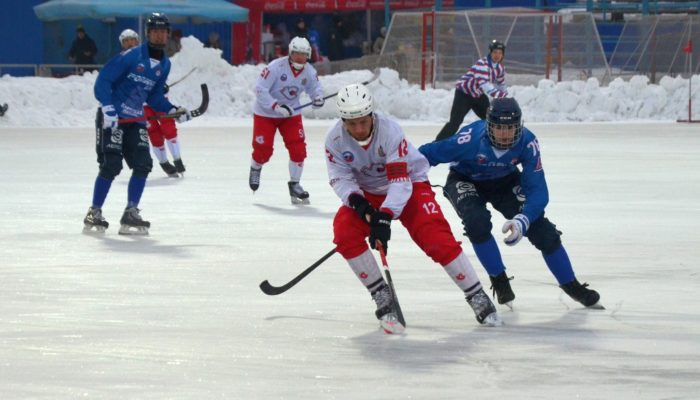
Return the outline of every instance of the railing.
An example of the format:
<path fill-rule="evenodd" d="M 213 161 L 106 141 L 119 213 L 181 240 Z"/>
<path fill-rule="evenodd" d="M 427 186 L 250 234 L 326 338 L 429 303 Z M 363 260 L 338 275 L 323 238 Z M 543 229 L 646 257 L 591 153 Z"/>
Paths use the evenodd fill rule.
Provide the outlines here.
<path fill-rule="evenodd" d="M 104 64 L 0 64 L 0 76 L 7 73 L 7 70 L 18 69 L 31 69 L 33 76 L 52 77 L 63 77 L 73 75 L 78 75 L 83 73 L 100 69 Z M 14 74 L 10 73 L 10 75 L 15 75 L 24 76 L 24 74 Z"/>

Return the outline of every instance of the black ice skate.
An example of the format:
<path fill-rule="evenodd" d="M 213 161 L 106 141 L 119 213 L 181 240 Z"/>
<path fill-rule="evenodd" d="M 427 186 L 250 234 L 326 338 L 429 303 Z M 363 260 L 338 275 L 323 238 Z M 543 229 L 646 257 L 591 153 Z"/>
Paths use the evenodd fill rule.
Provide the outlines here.
<path fill-rule="evenodd" d="M 175 159 L 173 162 L 177 172 L 183 175 L 183 174 L 186 170 L 184 165 L 181 159 Z"/>
<path fill-rule="evenodd" d="M 251 189 L 251 190 L 256 191 L 259 187 L 260 184 L 261 168 L 259 169 L 253 168 L 251 165 L 250 169 L 249 180 L 249 185 Z"/>
<path fill-rule="evenodd" d="M 303 189 L 301 185 L 297 182 L 290 181 L 288 182 L 289 192 L 292 204 L 302 204 L 306 205 L 310 204 L 309 197 L 309 193 Z"/>
<path fill-rule="evenodd" d="M 605 309 L 599 302 L 600 297 L 599 293 L 593 290 L 588 289 L 588 283 L 581 284 L 575 278 L 573 281 L 560 286 L 564 292 L 574 300 L 591 309 Z"/>
<path fill-rule="evenodd" d="M 383 284 L 380 288 L 375 291 L 371 295 L 377 306 L 377 310 L 375 311 L 375 315 L 380 322 L 380 325 L 387 334 L 399 334 L 403 332 L 405 328 L 398 319 L 398 314 L 389 285 Z"/>
<path fill-rule="evenodd" d="M 96 208 L 90 207 L 84 219 L 84 224 L 83 233 L 91 233 L 93 228 L 99 233 L 104 233 L 107 228 L 108 228 L 109 224 L 102 215 L 102 211 L 101 208 Z"/>
<path fill-rule="evenodd" d="M 167 161 L 160 163 L 161 167 L 166 174 L 170 177 L 176 178 L 179 177 L 178 172 L 175 166 L 174 166 Z"/>
<path fill-rule="evenodd" d="M 477 320 L 480 324 L 490 326 L 499 326 L 503 324 L 494 304 L 482 288 L 477 292 L 466 298 L 468 304 L 470 305 L 474 312 Z"/>
<path fill-rule="evenodd" d="M 9 107 L 7 103 L 0 105 L 0 116 L 3 116 L 8 109 Z"/>
<path fill-rule="evenodd" d="M 514 300 L 515 296 L 510 284 L 510 280 L 514 278 L 508 277 L 505 271 L 496 276 L 489 276 L 492 284 L 491 288 L 493 291 L 493 295 L 497 300 L 499 304 L 504 304 L 512 309 L 512 301 Z"/>
<path fill-rule="evenodd" d="M 139 213 L 141 211 L 135 207 L 125 209 L 120 221 L 121 227 L 118 234 L 125 235 L 148 235 L 148 230 L 150 227 L 150 222 L 143 220 Z"/>

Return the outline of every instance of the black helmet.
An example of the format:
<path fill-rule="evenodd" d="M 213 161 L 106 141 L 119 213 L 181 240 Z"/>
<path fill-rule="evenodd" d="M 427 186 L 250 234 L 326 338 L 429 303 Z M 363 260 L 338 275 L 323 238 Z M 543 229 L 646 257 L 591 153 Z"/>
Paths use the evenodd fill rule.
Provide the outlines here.
<path fill-rule="evenodd" d="M 170 32 L 170 22 L 165 14 L 159 13 L 152 13 L 146 21 L 146 27 L 147 32 L 153 29 L 166 29 Z"/>
<path fill-rule="evenodd" d="M 500 41 L 493 39 L 489 45 L 489 53 L 490 53 L 494 50 L 502 50 L 505 55 L 505 51 L 506 47 L 504 43 Z"/>
<path fill-rule="evenodd" d="M 517 101 L 513 98 L 495 98 L 491 103 L 488 109 L 486 118 L 487 124 L 488 136 L 492 146 L 498 149 L 505 150 L 512 148 L 519 140 L 522 134 L 522 113 Z M 512 128 L 512 135 L 509 137 L 497 136 L 494 130 L 497 129 Z"/>

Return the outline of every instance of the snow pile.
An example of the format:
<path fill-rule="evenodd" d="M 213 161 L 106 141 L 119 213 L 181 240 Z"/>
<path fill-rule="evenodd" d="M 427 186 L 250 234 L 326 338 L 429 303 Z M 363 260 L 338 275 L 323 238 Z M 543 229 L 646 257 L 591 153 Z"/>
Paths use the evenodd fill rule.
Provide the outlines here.
<path fill-rule="evenodd" d="M 526 121 L 533 122 L 651 120 L 673 120 L 687 117 L 688 95 L 688 80 L 680 77 L 675 78 L 665 77 L 657 84 L 650 84 L 646 76 L 635 76 L 629 82 L 618 78 L 603 88 L 595 77 L 584 81 L 555 82 L 542 79 L 537 86 L 512 86 L 511 93 L 520 102 Z M 169 81 L 174 82 L 194 68 L 197 68 L 189 77 L 172 87 L 170 97 L 173 104 L 196 108 L 201 100 L 200 83 L 207 83 L 210 93 L 210 105 L 206 115 L 193 124 L 227 125 L 250 120 L 256 79 L 264 65 L 231 66 L 223 60 L 219 50 L 204 48 L 202 43 L 192 37 L 182 39 L 182 51 L 172 58 L 172 68 Z M 11 109 L 0 120 L 0 127 L 53 127 L 92 126 L 97 103 L 93 94 L 93 87 L 97 72 L 59 79 L 34 77 L 27 78 L 0 77 L 0 103 L 9 103 Z M 452 104 L 453 90 L 431 89 L 421 91 L 419 86 L 400 79 L 397 71 L 382 69 L 379 79 L 370 85 L 379 109 L 399 119 L 440 123 L 446 121 Z M 373 75 L 370 70 L 347 72 L 320 77 L 325 93 L 336 93 L 343 85 L 368 79 Z M 304 109 L 306 119 L 335 119 L 334 102 L 331 100 L 320 110 Z M 693 99 L 700 109 L 700 75 L 693 77 Z M 468 114 L 467 120 L 475 118 L 473 114 Z"/>

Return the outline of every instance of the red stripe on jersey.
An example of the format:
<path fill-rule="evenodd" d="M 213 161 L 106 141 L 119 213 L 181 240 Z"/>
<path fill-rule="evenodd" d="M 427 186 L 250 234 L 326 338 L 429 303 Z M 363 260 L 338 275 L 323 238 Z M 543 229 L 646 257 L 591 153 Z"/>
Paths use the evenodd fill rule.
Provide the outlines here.
<path fill-rule="evenodd" d="M 391 182 L 403 181 L 408 180 L 407 162 L 395 162 L 393 163 L 386 164 L 387 179 Z"/>

